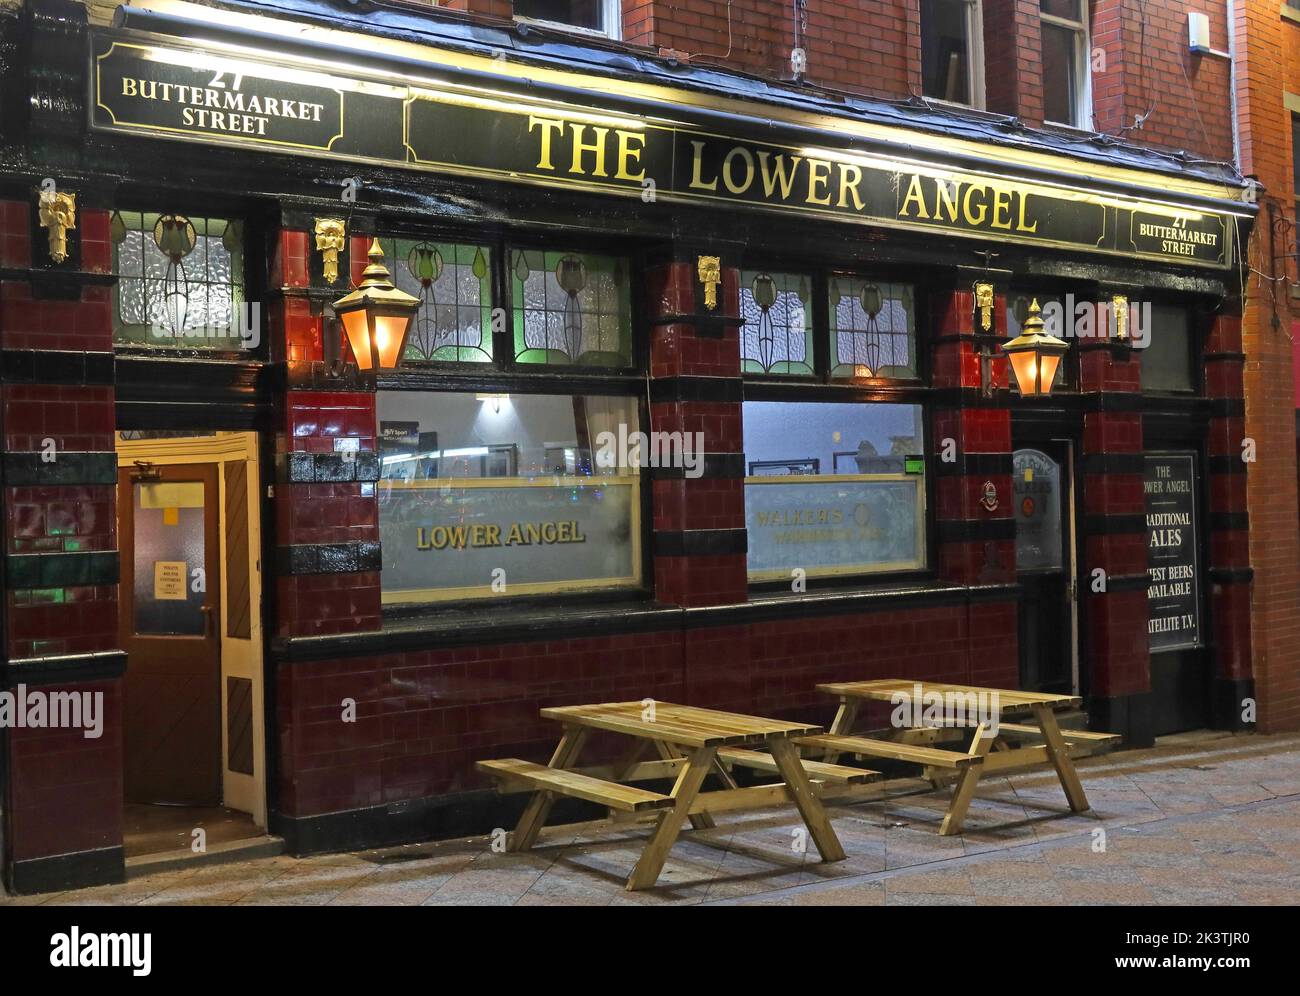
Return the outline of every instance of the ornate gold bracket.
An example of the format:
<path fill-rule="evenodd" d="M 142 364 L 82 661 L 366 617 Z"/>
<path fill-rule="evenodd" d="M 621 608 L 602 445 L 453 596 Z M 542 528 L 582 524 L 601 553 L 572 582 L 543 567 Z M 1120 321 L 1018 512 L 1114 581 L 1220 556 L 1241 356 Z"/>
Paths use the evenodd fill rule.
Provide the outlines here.
<path fill-rule="evenodd" d="M 981 281 L 974 283 L 974 304 L 979 330 L 984 333 L 989 333 L 993 330 L 994 287 L 992 283 Z"/>
<path fill-rule="evenodd" d="M 715 310 L 717 306 L 717 288 L 721 281 L 720 256 L 698 256 L 697 261 L 697 275 L 705 290 L 705 306 L 707 310 Z"/>
<path fill-rule="evenodd" d="M 38 217 L 41 227 L 47 229 L 49 253 L 51 260 L 58 265 L 67 259 L 67 232 L 76 228 L 76 212 L 75 193 L 42 190 L 39 195 Z"/>
<path fill-rule="evenodd" d="M 314 229 L 316 249 L 322 253 L 323 263 L 323 274 L 327 283 L 334 284 L 338 279 L 338 265 L 339 253 L 346 248 L 346 227 L 343 220 L 331 218 L 316 218 Z"/>
<path fill-rule="evenodd" d="M 1126 340 L 1129 334 L 1128 330 L 1129 304 L 1127 295 L 1113 295 L 1112 300 L 1112 312 L 1114 316 L 1115 338 L 1119 340 Z"/>

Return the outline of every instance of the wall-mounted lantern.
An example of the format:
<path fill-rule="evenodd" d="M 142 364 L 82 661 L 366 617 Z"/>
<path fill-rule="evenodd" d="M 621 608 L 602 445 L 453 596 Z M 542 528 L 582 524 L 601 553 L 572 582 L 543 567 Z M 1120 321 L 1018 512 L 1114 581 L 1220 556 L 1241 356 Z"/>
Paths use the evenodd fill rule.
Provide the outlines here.
<path fill-rule="evenodd" d="M 1044 332 L 1044 322 L 1041 316 L 1039 303 L 1034 299 L 1031 304 L 1020 335 L 1000 345 L 1008 357 L 1022 397 L 1044 397 L 1050 395 L 1060 361 L 1069 348 L 1069 344 Z"/>
<path fill-rule="evenodd" d="M 395 287 L 390 274 L 383 262 L 383 252 L 377 237 L 368 251 L 369 264 L 364 272 L 362 281 L 353 291 L 333 304 L 333 308 L 343 326 L 360 370 L 393 370 L 400 364 L 411 325 L 420 303 L 417 298 Z"/>

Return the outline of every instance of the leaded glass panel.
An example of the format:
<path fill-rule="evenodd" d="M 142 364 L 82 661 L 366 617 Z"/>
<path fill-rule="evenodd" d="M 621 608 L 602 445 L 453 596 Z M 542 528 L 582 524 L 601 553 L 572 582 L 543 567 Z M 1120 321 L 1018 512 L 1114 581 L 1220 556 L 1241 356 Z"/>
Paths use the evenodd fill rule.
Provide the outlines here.
<path fill-rule="evenodd" d="M 248 315 L 243 294 L 243 234 L 240 222 L 172 214 L 120 211 L 113 215 L 110 231 L 114 245 L 114 267 L 118 280 L 114 301 L 114 339 L 118 345 L 170 348 L 232 349 L 256 343 L 253 333 L 260 330 L 260 316 Z"/>
<path fill-rule="evenodd" d="M 745 322 L 742 332 L 742 371 L 749 373 L 795 375 L 812 375 L 814 371 L 813 331 L 810 282 L 806 275 L 742 270 L 740 292 L 741 315 Z"/>
<path fill-rule="evenodd" d="M 867 277 L 832 275 L 829 282 L 831 376 L 843 378 L 913 378 L 917 376 L 915 353 L 915 294 L 911 284 L 881 281 Z"/>
<path fill-rule="evenodd" d="M 518 363 L 618 367 L 631 367 L 631 313 L 627 262 L 621 258 L 563 251 L 515 250 L 511 256 L 511 272 L 515 358 Z"/>
<path fill-rule="evenodd" d="M 407 361 L 492 362 L 493 354 L 492 330 L 491 251 L 487 246 L 406 239 L 380 239 L 398 288 L 418 298 L 420 302 L 408 339 L 404 356 Z"/>

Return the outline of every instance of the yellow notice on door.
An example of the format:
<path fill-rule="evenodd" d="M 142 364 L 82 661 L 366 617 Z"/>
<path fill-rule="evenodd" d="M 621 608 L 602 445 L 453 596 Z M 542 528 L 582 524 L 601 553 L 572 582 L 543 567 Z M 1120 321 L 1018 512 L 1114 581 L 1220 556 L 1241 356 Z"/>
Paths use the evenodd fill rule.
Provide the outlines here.
<path fill-rule="evenodd" d="M 154 561 L 154 599 L 159 600 L 185 600 L 187 596 L 186 588 L 187 566 L 186 561 Z"/>

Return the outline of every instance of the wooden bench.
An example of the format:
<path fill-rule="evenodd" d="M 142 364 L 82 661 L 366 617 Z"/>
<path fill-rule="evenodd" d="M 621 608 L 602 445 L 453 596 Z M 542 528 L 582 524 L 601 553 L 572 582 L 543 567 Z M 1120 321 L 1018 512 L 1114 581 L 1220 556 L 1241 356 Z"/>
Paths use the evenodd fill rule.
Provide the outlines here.
<path fill-rule="evenodd" d="M 958 771 L 982 761 L 982 757 L 918 745 L 853 736 L 827 734 L 796 738 L 798 746 L 824 750 L 828 755 L 851 754 L 860 758 L 881 758 Z"/>
<path fill-rule="evenodd" d="M 876 771 L 804 759 L 801 764 L 810 779 L 838 785 L 859 785 L 877 782 L 883 778 L 882 774 Z M 729 765 L 735 765 L 778 775 L 780 770 L 775 758 L 770 754 L 733 748 L 724 748 L 718 751 L 719 759 Z"/>
<path fill-rule="evenodd" d="M 500 790 L 504 795 L 513 792 L 550 791 L 596 803 L 623 812 L 640 812 L 670 808 L 673 804 L 672 798 L 632 786 L 604 780 L 567 769 L 554 768 L 520 759 L 496 759 L 476 762 L 477 769 L 501 780 Z"/>

